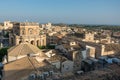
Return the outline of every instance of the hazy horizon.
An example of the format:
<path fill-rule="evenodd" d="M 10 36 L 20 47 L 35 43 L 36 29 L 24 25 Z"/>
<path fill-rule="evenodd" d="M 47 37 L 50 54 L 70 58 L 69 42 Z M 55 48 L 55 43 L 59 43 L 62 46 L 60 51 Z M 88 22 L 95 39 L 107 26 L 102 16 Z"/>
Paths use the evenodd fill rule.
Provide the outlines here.
<path fill-rule="evenodd" d="M 0 5 L 0 22 L 2 22 L 6 20 L 14 21 L 18 21 L 23 22 L 27 20 L 27 21 L 43 23 L 51 22 L 54 23 L 59 23 L 76 24 L 96 24 L 103 25 L 101 24 L 110 25 L 120 25 L 120 4 L 120 0 L 84 0 L 1 0 Z"/>

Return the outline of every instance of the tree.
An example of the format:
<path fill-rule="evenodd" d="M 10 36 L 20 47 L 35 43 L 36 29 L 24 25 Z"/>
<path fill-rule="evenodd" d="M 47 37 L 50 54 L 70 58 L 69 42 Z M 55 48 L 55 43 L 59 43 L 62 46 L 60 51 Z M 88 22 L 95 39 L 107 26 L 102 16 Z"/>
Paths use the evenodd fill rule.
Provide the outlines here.
<path fill-rule="evenodd" d="M 2 62 L 3 57 L 8 54 L 7 53 L 8 48 L 1 48 L 0 51 L 0 62 Z"/>
<path fill-rule="evenodd" d="M 53 45 L 49 45 L 45 46 L 38 46 L 39 49 L 55 49 L 55 46 Z"/>

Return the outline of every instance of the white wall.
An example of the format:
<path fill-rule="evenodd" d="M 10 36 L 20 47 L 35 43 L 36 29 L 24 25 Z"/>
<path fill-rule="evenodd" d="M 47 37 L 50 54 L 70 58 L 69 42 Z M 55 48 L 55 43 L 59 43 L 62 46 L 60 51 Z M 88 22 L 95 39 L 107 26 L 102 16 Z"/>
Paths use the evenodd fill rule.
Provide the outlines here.
<path fill-rule="evenodd" d="M 18 56 L 17 59 L 20 59 L 27 56 L 28 55 L 21 55 L 23 56 Z"/>
<path fill-rule="evenodd" d="M 49 57 L 56 55 L 52 53 L 54 52 L 51 50 L 45 53 L 45 55 L 47 55 Z"/>
<path fill-rule="evenodd" d="M 8 62 L 14 61 L 18 59 L 20 59 L 27 56 L 28 55 L 24 55 L 16 57 L 14 56 L 8 56 Z"/>
<path fill-rule="evenodd" d="M 17 57 L 13 56 L 8 56 L 8 62 L 14 61 L 17 60 Z"/>
<path fill-rule="evenodd" d="M 89 46 L 87 44 L 86 48 L 87 52 L 87 55 L 89 55 L 89 57 L 95 58 L 95 47 Z"/>

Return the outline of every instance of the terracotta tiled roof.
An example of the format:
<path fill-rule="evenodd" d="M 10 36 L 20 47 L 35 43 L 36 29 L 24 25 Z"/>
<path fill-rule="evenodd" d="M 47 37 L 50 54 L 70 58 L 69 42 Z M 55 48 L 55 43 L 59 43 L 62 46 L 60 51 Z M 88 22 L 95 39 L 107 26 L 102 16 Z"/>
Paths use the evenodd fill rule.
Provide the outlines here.
<path fill-rule="evenodd" d="M 42 62 L 38 63 L 36 59 L 33 57 L 25 57 L 17 60 L 4 65 L 5 78 L 4 76 L 5 80 L 19 80 L 24 77 L 27 76 L 33 72 L 35 72 L 35 71 L 40 69 L 38 68 L 41 68 L 47 65 L 48 67 L 48 64 L 44 62 Z"/>
<path fill-rule="evenodd" d="M 34 54 L 40 53 L 42 51 L 40 49 L 33 45 L 28 43 L 21 43 L 21 44 L 14 46 L 9 49 L 8 50 L 8 56 L 13 56 L 26 55 L 31 53 Z"/>

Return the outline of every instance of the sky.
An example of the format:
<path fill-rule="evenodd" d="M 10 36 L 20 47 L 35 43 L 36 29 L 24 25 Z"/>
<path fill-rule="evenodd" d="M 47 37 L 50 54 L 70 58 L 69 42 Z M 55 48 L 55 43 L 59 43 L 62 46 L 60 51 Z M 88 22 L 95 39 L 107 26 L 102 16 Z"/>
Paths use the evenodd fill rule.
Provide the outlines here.
<path fill-rule="evenodd" d="M 60 23 L 77 24 L 105 24 L 120 25 L 120 0 L 0 0 L 0 22 L 2 22 L 6 20 L 17 21 L 23 22 L 25 21 L 36 22 L 45 23 L 49 22 L 56 23 Z"/>

